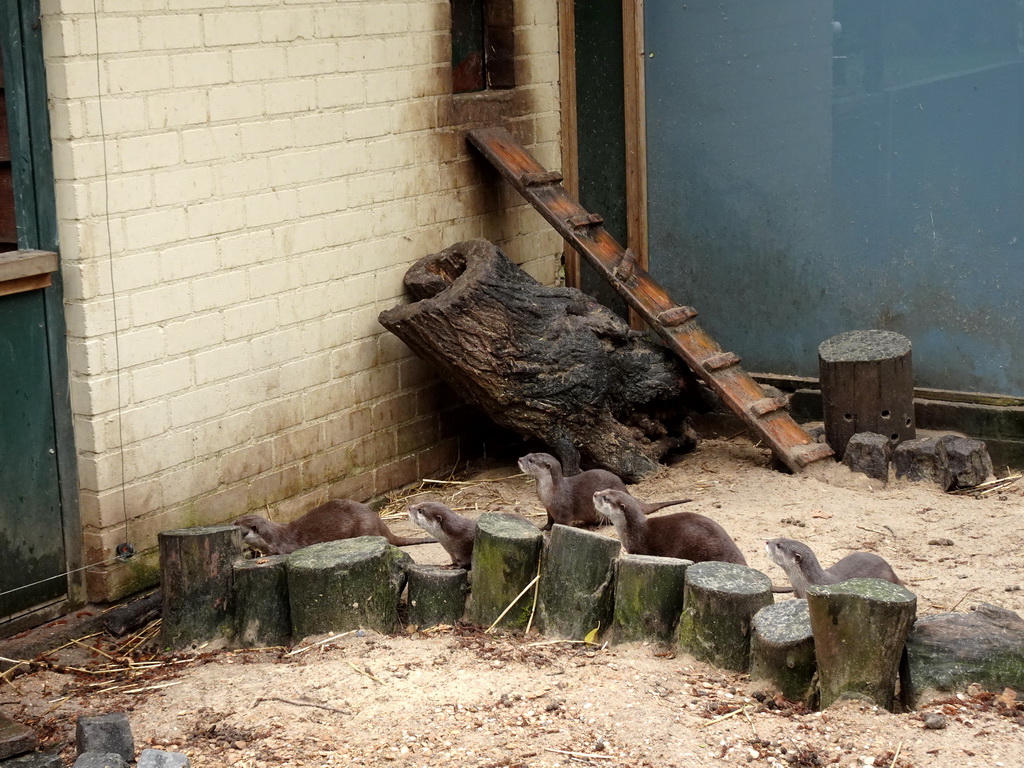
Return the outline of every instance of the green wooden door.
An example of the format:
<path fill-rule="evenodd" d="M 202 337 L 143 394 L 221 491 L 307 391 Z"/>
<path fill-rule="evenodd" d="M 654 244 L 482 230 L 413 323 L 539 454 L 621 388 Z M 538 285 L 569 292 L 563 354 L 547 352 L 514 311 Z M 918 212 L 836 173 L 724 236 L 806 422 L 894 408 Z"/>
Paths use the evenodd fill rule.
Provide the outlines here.
<path fill-rule="evenodd" d="M 0 230 L 0 637 L 57 615 L 84 598 L 76 458 L 72 432 L 62 287 L 59 270 L 50 274 L 57 261 L 34 271 L 14 262 L 18 255 L 9 248 L 57 252 L 57 233 L 45 76 L 43 64 L 39 0 L 6 0 L 0 4 L 0 55 L 3 67 L 3 99 L 8 141 L 0 141 L 0 182 L 6 173 L 10 183 L 0 183 Z M 17 222 L 12 244 L 10 221 Z"/>

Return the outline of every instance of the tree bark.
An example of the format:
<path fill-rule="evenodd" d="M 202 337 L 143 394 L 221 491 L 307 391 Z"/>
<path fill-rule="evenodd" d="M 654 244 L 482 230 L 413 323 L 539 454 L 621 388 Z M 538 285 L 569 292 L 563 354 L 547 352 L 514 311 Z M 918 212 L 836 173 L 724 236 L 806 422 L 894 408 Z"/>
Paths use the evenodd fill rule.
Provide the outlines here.
<path fill-rule="evenodd" d="M 901 655 L 915 616 L 916 596 L 901 586 L 877 579 L 852 579 L 833 585 L 813 585 L 809 587 L 807 599 L 819 674 L 820 706 L 826 708 L 840 699 L 862 699 L 889 710 L 893 709 L 896 679 Z"/>
<path fill-rule="evenodd" d="M 249 648 L 271 647 L 286 645 L 291 637 L 291 627 L 286 568 L 287 555 L 277 555 L 247 560 L 240 560 L 235 564 L 234 579 L 237 631 L 235 643 L 238 647 Z"/>
<path fill-rule="evenodd" d="M 624 554 L 618 559 L 614 602 L 613 639 L 616 643 L 640 641 L 671 642 L 678 624 L 683 605 L 686 569 L 694 564 L 687 560 L 646 555 Z"/>
<path fill-rule="evenodd" d="M 619 541 L 600 534 L 561 525 L 554 525 L 542 558 L 540 586 L 540 629 L 546 634 L 579 640 L 584 639 L 594 628 L 606 633 L 612 621 L 614 591 L 615 559 L 621 547 Z"/>
<path fill-rule="evenodd" d="M 463 618 L 469 585 L 467 570 L 460 568 L 452 569 L 439 566 L 414 564 L 408 568 L 408 624 L 421 628 L 444 624 L 452 625 Z"/>
<path fill-rule="evenodd" d="M 704 405 L 690 371 L 670 353 L 644 340 L 617 316 L 578 290 L 543 286 L 507 259 L 492 243 L 474 239 L 421 259 L 407 273 L 405 283 L 415 302 L 380 313 L 380 323 L 404 341 L 418 356 L 431 362 L 449 385 L 500 425 L 545 443 L 559 458 L 567 475 L 580 472 L 581 460 L 608 469 L 631 483 L 655 470 L 659 459 L 671 450 L 692 448 L 697 441 L 686 417 L 691 410 Z"/>
<path fill-rule="evenodd" d="M 513 605 L 498 625 L 506 628 L 523 629 L 528 623 L 533 603 L 533 588 L 521 594 L 536 576 L 543 542 L 543 535 L 540 530 L 524 519 L 499 513 L 484 513 L 478 518 L 476 537 L 472 555 L 472 583 L 469 614 L 471 622 L 487 627 L 494 623 L 508 607 Z"/>
<path fill-rule="evenodd" d="M 813 681 L 816 670 L 814 643 L 806 599 L 786 601 L 764 607 L 755 614 L 752 625 L 750 676 L 752 680 L 768 682 L 787 699 L 811 704 L 815 696 Z"/>

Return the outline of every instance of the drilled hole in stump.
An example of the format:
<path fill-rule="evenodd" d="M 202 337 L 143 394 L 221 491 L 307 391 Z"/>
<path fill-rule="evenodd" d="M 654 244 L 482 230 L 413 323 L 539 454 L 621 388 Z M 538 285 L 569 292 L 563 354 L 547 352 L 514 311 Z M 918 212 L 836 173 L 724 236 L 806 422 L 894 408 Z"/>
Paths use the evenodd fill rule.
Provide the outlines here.
<path fill-rule="evenodd" d="M 881 418 L 885 419 L 889 419 L 892 413 L 888 410 L 883 410 L 881 413 Z"/>

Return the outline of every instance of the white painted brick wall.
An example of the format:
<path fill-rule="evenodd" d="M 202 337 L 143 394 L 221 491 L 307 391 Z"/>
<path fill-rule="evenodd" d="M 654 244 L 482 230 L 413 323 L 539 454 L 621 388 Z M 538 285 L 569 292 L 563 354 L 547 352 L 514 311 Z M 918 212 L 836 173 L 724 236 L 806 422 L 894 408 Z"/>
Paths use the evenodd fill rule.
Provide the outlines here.
<path fill-rule="evenodd" d="M 124 536 L 123 501 L 140 568 L 153 568 L 156 533 L 172 526 L 220 523 L 250 510 L 291 518 L 328 496 L 351 494 L 364 499 L 452 464 L 459 441 L 440 435 L 431 369 L 379 326 L 377 314 L 403 300 L 402 276 L 415 259 L 469 237 L 488 236 L 545 283 L 556 280 L 561 243 L 538 216 L 507 193 L 485 193 L 455 117 L 469 97 L 450 94 L 449 5 L 435 0 L 378 3 L 317 0 L 43 0 L 43 25 L 69 338 L 71 391 L 82 481 L 81 501 L 87 557 L 105 561 Z M 517 95 L 491 108 L 553 168 L 559 159 L 557 28 L 551 0 L 517 0 Z M 89 573 L 90 597 L 110 600 L 145 578 L 124 565 Z"/>

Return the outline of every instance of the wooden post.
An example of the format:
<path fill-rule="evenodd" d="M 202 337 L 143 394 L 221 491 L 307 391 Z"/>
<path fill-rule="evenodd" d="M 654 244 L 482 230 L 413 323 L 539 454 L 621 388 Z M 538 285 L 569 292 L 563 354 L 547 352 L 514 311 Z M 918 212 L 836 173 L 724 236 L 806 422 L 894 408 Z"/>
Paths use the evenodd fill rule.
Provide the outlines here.
<path fill-rule="evenodd" d="M 453 625 L 463 617 L 469 585 L 467 570 L 460 568 L 453 569 L 435 565 L 415 564 L 408 568 L 408 624 L 421 628 L 442 624 Z"/>
<path fill-rule="evenodd" d="M 211 526 L 164 531 L 158 534 L 163 600 L 162 644 L 175 650 L 208 642 L 225 641 L 234 636 L 233 593 L 233 563 L 240 558 L 242 550 L 241 529 L 235 526 Z"/>
<path fill-rule="evenodd" d="M 763 608 L 754 615 L 752 626 L 750 676 L 752 680 L 768 682 L 788 700 L 809 703 L 814 699 L 813 679 L 816 671 L 814 643 L 806 600 L 800 599 L 770 605 Z"/>
<path fill-rule="evenodd" d="M 246 648 L 274 647 L 287 644 L 291 634 L 291 624 L 285 562 L 286 554 L 237 561 L 234 566 L 234 586 L 237 626 L 236 646 Z"/>
<path fill-rule="evenodd" d="M 593 630 L 599 628 L 603 633 L 611 624 L 613 613 L 615 559 L 621 547 L 619 541 L 603 535 L 563 525 L 554 525 L 542 559 L 539 600 L 540 610 L 540 628 L 544 633 L 572 639 L 583 639 Z"/>
<path fill-rule="evenodd" d="M 700 660 L 707 661 L 719 667 L 746 672 L 750 661 L 750 626 L 753 616 L 762 608 L 773 603 L 770 580 L 765 574 L 748 567 L 730 563 L 707 561 L 690 566 L 686 571 L 684 605 L 679 624 L 678 637 L 679 646 Z"/>
<path fill-rule="evenodd" d="M 468 614 L 472 622 L 488 628 L 515 601 L 515 606 L 505 614 L 500 625 L 507 628 L 526 628 L 533 603 L 533 589 L 528 590 L 516 599 L 536 577 L 544 535 L 537 527 L 519 517 L 498 513 L 483 513 L 477 521 L 477 532 L 472 557 L 473 580 Z"/>
<path fill-rule="evenodd" d="M 620 556 L 617 566 L 613 627 L 613 641 L 618 643 L 648 640 L 670 644 L 676 629 L 683 605 L 686 569 L 694 564 L 689 560 L 644 555 L 625 554 Z"/>
<path fill-rule="evenodd" d="M 367 628 L 384 633 L 394 632 L 398 623 L 398 600 L 405 583 L 405 570 L 411 562 L 411 557 L 379 536 L 366 536 L 311 545 L 287 556 L 286 564 L 293 636 L 296 640 L 317 634 Z"/>
<path fill-rule="evenodd" d="M 884 435 L 895 444 L 915 437 L 911 343 L 906 337 L 890 331 L 876 330 L 861 330 L 840 334 L 825 341 L 819 346 L 819 367 L 826 439 L 837 456 L 842 456 L 851 437 L 858 432 L 872 432 Z"/>
<path fill-rule="evenodd" d="M 878 579 L 852 579 L 833 585 L 813 585 L 809 587 L 807 599 L 819 674 L 820 704 L 823 709 L 841 699 L 861 699 L 889 710 L 893 708 L 898 667 L 907 636 L 914 622 L 917 597 L 902 586 Z"/>

